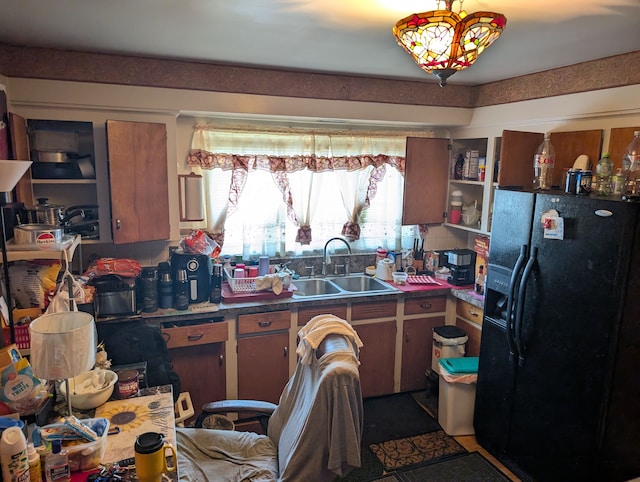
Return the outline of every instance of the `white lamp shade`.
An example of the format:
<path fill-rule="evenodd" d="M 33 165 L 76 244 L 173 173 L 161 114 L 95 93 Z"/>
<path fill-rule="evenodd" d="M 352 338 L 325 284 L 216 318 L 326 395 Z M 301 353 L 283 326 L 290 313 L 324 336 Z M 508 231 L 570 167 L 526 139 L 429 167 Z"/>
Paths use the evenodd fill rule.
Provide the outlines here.
<path fill-rule="evenodd" d="M 12 191 L 20 179 L 27 170 L 31 164 L 31 161 L 9 160 L 0 160 L 0 192 L 8 192 Z"/>
<path fill-rule="evenodd" d="M 97 334 L 94 319 L 90 314 L 82 312 L 62 312 L 60 313 L 44 314 L 32 321 L 29 327 L 30 335 L 30 362 L 34 375 L 39 378 L 47 380 L 53 380 L 71 378 L 94 367 L 97 347 Z"/>

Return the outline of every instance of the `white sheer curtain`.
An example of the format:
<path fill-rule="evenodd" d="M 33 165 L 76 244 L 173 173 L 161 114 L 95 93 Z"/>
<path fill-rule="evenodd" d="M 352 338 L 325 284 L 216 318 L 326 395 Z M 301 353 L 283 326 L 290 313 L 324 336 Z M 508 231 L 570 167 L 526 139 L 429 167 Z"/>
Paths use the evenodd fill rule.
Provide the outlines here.
<path fill-rule="evenodd" d="M 365 216 L 388 170 L 403 175 L 406 134 L 343 132 L 320 133 L 302 129 L 246 130 L 228 130 L 209 125 L 196 125 L 187 162 L 189 168 L 201 168 L 205 181 L 207 230 L 218 240 L 228 241 L 237 248 L 241 240 L 243 255 L 259 252 L 270 254 L 294 251 L 300 253 L 305 245 L 317 250 L 317 235 L 321 241 L 340 234 L 355 242 L 359 237 L 361 220 L 366 218 L 368 224 L 363 228 L 369 239 L 358 244 L 364 245 L 398 243 L 401 236 L 400 211 L 402 192 L 402 179 L 394 176 L 383 190 L 385 198 Z M 390 211 L 382 204 L 392 204 Z M 290 222 L 295 228 L 286 227 Z"/>

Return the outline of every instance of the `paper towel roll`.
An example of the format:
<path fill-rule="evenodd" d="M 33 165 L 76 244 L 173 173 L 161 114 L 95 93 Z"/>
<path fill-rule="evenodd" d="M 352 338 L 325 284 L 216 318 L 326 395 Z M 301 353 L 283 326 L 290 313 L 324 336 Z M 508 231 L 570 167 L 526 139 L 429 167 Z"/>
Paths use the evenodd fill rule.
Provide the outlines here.
<path fill-rule="evenodd" d="M 180 221 L 204 221 L 203 190 L 203 177 L 192 172 L 188 175 L 179 175 L 180 196 L 181 200 Z"/>

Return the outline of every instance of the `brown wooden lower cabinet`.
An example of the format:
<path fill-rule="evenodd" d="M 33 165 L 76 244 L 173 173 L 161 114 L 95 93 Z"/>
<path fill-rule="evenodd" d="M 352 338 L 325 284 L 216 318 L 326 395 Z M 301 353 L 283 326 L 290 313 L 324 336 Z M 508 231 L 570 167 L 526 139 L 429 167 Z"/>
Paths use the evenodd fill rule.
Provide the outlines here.
<path fill-rule="evenodd" d="M 274 403 L 278 403 L 281 393 L 289 378 L 289 336 L 288 331 L 237 338 L 238 387 L 238 398 L 268 401 Z"/>
<path fill-rule="evenodd" d="M 396 320 L 382 322 L 353 325 L 364 345 L 360 352 L 360 378 L 363 398 L 394 393 L 394 366 L 395 352 Z"/>
<path fill-rule="evenodd" d="M 433 328 L 437 326 L 441 326 L 445 324 L 445 315 L 432 317 L 412 319 L 404 319 L 403 330 L 403 340 L 401 374 L 401 391 L 407 391 L 420 390 L 426 388 L 426 379 L 425 372 L 427 368 L 431 366 L 432 356 L 433 334 Z"/>
<path fill-rule="evenodd" d="M 212 401 L 222 400 L 226 398 L 226 368 L 224 343 L 213 343 L 193 346 L 174 348 L 169 350 L 174 370 L 180 377 L 182 392 L 189 392 L 195 412 L 195 418 L 200 413 L 202 405 Z M 191 419 L 185 421 L 188 424 Z"/>

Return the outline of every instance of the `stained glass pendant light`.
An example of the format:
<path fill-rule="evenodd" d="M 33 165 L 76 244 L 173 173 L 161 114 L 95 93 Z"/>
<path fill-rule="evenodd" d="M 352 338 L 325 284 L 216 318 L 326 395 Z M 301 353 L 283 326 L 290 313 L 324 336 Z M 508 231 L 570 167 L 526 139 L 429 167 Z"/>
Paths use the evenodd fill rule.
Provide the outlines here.
<path fill-rule="evenodd" d="M 445 87 L 449 76 L 472 65 L 480 54 L 498 38 L 506 25 L 505 15 L 489 12 L 477 12 L 469 14 L 461 10 L 459 14 L 451 11 L 453 0 L 444 0 L 446 9 L 413 14 L 398 21 L 393 28 L 393 33 L 399 45 L 405 49 L 422 69 L 433 74 L 440 79 L 440 86 Z M 461 9 L 464 0 L 459 0 Z"/>

